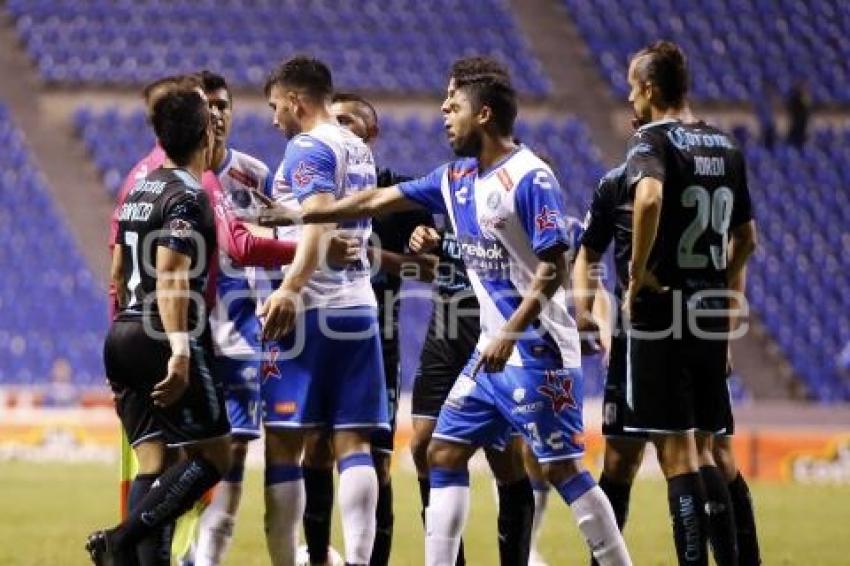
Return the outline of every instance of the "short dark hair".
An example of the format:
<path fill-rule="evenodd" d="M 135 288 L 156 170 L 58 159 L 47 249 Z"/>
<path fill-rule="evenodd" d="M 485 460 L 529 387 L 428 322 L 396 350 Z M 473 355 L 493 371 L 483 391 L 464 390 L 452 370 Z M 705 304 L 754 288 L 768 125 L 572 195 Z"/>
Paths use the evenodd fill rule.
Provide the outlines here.
<path fill-rule="evenodd" d="M 202 90 L 207 93 L 222 89 L 226 90 L 228 94 L 228 99 L 232 101 L 232 94 L 228 85 L 224 77 L 223 76 L 206 69 L 199 72 L 200 81 Z"/>
<path fill-rule="evenodd" d="M 333 85 L 331 72 L 328 66 L 316 58 L 305 56 L 296 56 L 280 64 L 280 65 L 271 72 L 264 86 L 264 92 L 267 97 L 274 85 L 284 85 L 303 90 L 308 96 L 317 100 L 323 100 L 329 98 L 333 92 Z"/>
<path fill-rule="evenodd" d="M 484 56 L 472 56 L 459 59 L 454 62 L 450 71 L 450 78 L 457 80 L 461 78 L 468 78 L 483 75 L 492 75 L 500 77 L 510 84 L 510 75 L 506 66 L 495 58 Z"/>
<path fill-rule="evenodd" d="M 167 156 L 179 166 L 183 166 L 187 164 L 195 151 L 200 147 L 204 140 L 209 122 L 209 112 L 207 103 L 196 90 L 181 89 L 169 92 L 154 103 L 152 119 L 154 130 L 159 141 Z"/>
<path fill-rule="evenodd" d="M 686 57 L 684 53 L 678 45 L 670 41 L 662 40 L 653 43 L 637 52 L 633 57 L 634 61 L 641 59 L 635 68 L 639 79 L 643 82 L 650 82 L 656 88 L 660 98 L 659 103 L 663 108 L 679 108 L 684 104 L 689 86 L 689 75 Z"/>
<path fill-rule="evenodd" d="M 146 85 L 143 89 L 142 94 L 147 106 L 151 103 L 151 97 L 156 90 L 163 89 L 183 89 L 190 90 L 193 88 L 201 86 L 201 80 L 199 74 L 178 74 L 163 77 L 155 80 Z"/>
<path fill-rule="evenodd" d="M 483 106 L 487 106 L 492 110 L 493 122 L 499 135 L 508 135 L 512 133 L 518 110 L 517 98 L 516 93 L 511 83 L 510 76 L 505 66 L 496 60 L 488 57 L 471 57 L 458 60 L 453 64 L 450 73 L 450 78 L 454 79 L 456 88 L 465 92 L 470 98 L 476 112 Z"/>
<path fill-rule="evenodd" d="M 333 94 L 332 101 L 334 103 L 342 103 L 351 102 L 359 104 L 366 108 L 376 126 L 378 122 L 378 115 L 376 110 L 372 103 L 362 96 L 358 94 L 350 92 L 338 92 Z"/>

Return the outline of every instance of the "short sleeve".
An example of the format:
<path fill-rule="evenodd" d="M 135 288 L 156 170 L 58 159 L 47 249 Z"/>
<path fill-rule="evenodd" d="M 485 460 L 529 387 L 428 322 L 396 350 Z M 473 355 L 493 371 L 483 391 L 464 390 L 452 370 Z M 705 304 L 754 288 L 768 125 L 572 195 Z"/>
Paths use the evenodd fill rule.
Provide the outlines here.
<path fill-rule="evenodd" d="M 732 214 L 730 228 L 734 228 L 748 222 L 753 219 L 752 203 L 748 185 L 746 166 L 742 157 L 739 153 L 739 164 L 738 181 L 734 197 Z"/>
<path fill-rule="evenodd" d="M 581 244 L 602 255 L 612 241 L 614 228 L 613 207 L 613 194 L 617 178 L 611 172 L 602 178 L 593 196 L 591 204 L 584 221 L 584 232 Z"/>
<path fill-rule="evenodd" d="M 307 136 L 297 136 L 287 146 L 284 158 L 283 169 L 283 179 L 292 189 L 293 193 L 300 203 L 314 194 L 323 193 L 331 193 L 335 194 L 337 190 L 336 175 L 337 160 L 334 152 L 328 145 L 314 138 Z"/>
<path fill-rule="evenodd" d="M 566 215 L 563 194 L 555 177 L 545 169 L 537 169 L 526 174 L 518 184 L 515 193 L 516 214 L 530 240 L 533 251 L 538 255 L 555 247 L 569 248 L 570 241 L 565 222 Z"/>
<path fill-rule="evenodd" d="M 651 177 L 663 183 L 665 178 L 664 141 L 657 131 L 651 130 L 640 130 L 633 135 L 629 143 L 626 164 L 627 179 L 629 188 L 634 187 L 642 178 Z"/>
<path fill-rule="evenodd" d="M 165 247 L 194 259 L 198 251 L 197 247 L 200 240 L 199 229 L 202 214 L 200 201 L 201 194 L 187 190 L 171 199 L 163 209 L 163 230 L 157 242 L 159 246 Z"/>
<path fill-rule="evenodd" d="M 397 185 L 405 197 L 432 212 L 447 214 L 446 204 L 442 192 L 442 181 L 449 165 L 444 164 L 425 176 L 409 181 Z"/>
<path fill-rule="evenodd" d="M 261 185 L 261 190 L 264 195 L 272 199 L 273 191 L 273 184 L 274 178 L 269 170 L 265 170 Z"/>

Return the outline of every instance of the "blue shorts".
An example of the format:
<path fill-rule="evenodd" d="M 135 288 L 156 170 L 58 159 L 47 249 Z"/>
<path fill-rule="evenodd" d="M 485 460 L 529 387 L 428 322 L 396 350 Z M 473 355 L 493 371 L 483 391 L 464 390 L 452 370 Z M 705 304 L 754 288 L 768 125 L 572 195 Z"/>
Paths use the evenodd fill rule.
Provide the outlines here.
<path fill-rule="evenodd" d="M 297 318 L 295 329 L 283 341 L 266 343 L 263 348 L 264 358 L 260 371 L 261 390 L 265 411 L 265 427 L 270 428 L 293 428 L 326 427 L 336 429 L 389 429 L 387 398 L 376 309 L 367 307 L 309 309 Z"/>
<path fill-rule="evenodd" d="M 220 356 L 215 358 L 215 371 L 222 381 L 224 386 L 225 402 L 233 436 L 243 440 L 252 440 L 260 437 L 260 420 L 262 416 L 259 378 L 260 360 L 239 359 Z"/>
<path fill-rule="evenodd" d="M 540 463 L 581 457 L 584 453 L 582 412 L 583 396 L 583 379 L 581 369 L 554 368 L 550 369 L 507 366 L 502 373 L 489 373 L 480 371 L 474 380 L 470 377 L 477 357 L 476 353 L 454 385 L 438 417 L 434 438 L 478 446 L 504 446 L 514 430 L 520 430 Z"/>

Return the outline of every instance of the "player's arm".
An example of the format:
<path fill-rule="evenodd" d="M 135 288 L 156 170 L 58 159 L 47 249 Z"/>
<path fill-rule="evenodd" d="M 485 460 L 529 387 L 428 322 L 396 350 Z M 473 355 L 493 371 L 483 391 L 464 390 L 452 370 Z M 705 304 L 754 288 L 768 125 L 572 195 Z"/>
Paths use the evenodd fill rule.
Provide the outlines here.
<path fill-rule="evenodd" d="M 757 246 L 757 234 L 754 220 L 750 220 L 730 230 L 731 234 L 730 248 L 727 263 L 727 278 L 730 289 L 743 291 L 745 266 L 749 258 L 754 252 Z"/>
<path fill-rule="evenodd" d="M 595 273 L 596 267 L 601 261 L 602 254 L 582 244 L 579 250 L 572 269 L 572 289 L 576 314 L 576 323 L 582 339 L 582 345 L 592 352 L 599 350 L 599 326 L 594 316 L 595 297 L 602 289 Z"/>
<path fill-rule="evenodd" d="M 128 300 L 126 282 L 123 271 L 123 259 L 122 246 L 116 243 L 112 248 L 112 258 L 110 272 L 110 290 L 114 292 L 114 298 L 116 311 L 123 308 L 128 304 Z"/>
<path fill-rule="evenodd" d="M 405 197 L 397 186 L 381 189 L 375 188 L 361 191 L 322 207 L 311 210 L 291 210 L 280 207 L 274 207 L 262 211 L 259 216 L 259 223 L 263 226 L 281 226 L 305 223 L 335 223 L 373 217 L 378 215 L 418 209 L 419 205 Z"/>
<path fill-rule="evenodd" d="M 518 307 L 502 328 L 499 337 L 493 340 L 482 353 L 473 372 L 473 376 L 482 368 L 490 373 L 502 371 L 514 348 L 518 339 L 539 316 L 543 309 L 559 287 L 563 286 L 567 278 L 566 246 L 555 246 L 538 255 L 540 261 L 535 271 L 529 290 L 523 297 Z"/>
<path fill-rule="evenodd" d="M 168 369 L 165 378 L 154 386 L 151 396 L 157 406 L 166 407 L 174 403 L 183 395 L 189 384 L 189 362 L 190 352 L 189 341 L 188 314 L 190 297 L 189 272 L 191 265 L 191 257 L 166 246 L 159 245 L 156 254 L 156 297 L 159 313 L 171 350 L 171 355 L 168 362 Z"/>
<path fill-rule="evenodd" d="M 335 228 L 335 224 L 309 224 L 304 227 L 299 244 L 296 250 L 295 257 L 281 285 L 262 305 L 260 316 L 263 320 L 263 334 L 266 339 L 275 340 L 282 338 L 292 329 L 297 311 L 300 293 L 318 267 L 321 259 L 321 250 L 323 242 L 330 237 L 330 232 Z M 334 194 L 322 191 L 307 198 L 302 202 L 302 208 L 306 211 L 330 206 L 334 200 Z"/>
<path fill-rule="evenodd" d="M 665 142 L 650 130 L 636 133 L 631 140 L 626 162 L 626 173 L 629 184 L 634 187 L 632 250 L 632 258 L 629 275 L 630 279 L 624 306 L 630 309 L 630 304 L 642 288 L 658 289 L 658 285 L 653 274 L 647 271 L 648 259 L 656 239 L 661 214 L 665 168 L 663 155 Z"/>

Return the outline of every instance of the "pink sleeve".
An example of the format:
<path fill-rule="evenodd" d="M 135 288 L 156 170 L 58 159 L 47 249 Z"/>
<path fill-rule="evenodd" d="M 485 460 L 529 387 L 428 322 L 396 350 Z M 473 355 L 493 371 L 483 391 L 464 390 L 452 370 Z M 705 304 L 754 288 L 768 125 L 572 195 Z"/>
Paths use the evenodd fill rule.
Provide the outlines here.
<path fill-rule="evenodd" d="M 202 183 L 214 209 L 217 239 L 219 247 L 232 259 L 237 263 L 244 266 L 256 266 L 270 268 L 277 267 L 291 263 L 295 254 L 296 244 L 292 242 L 254 236 L 242 222 L 235 217 L 225 202 L 223 190 L 214 174 L 207 172 L 204 176 Z"/>

